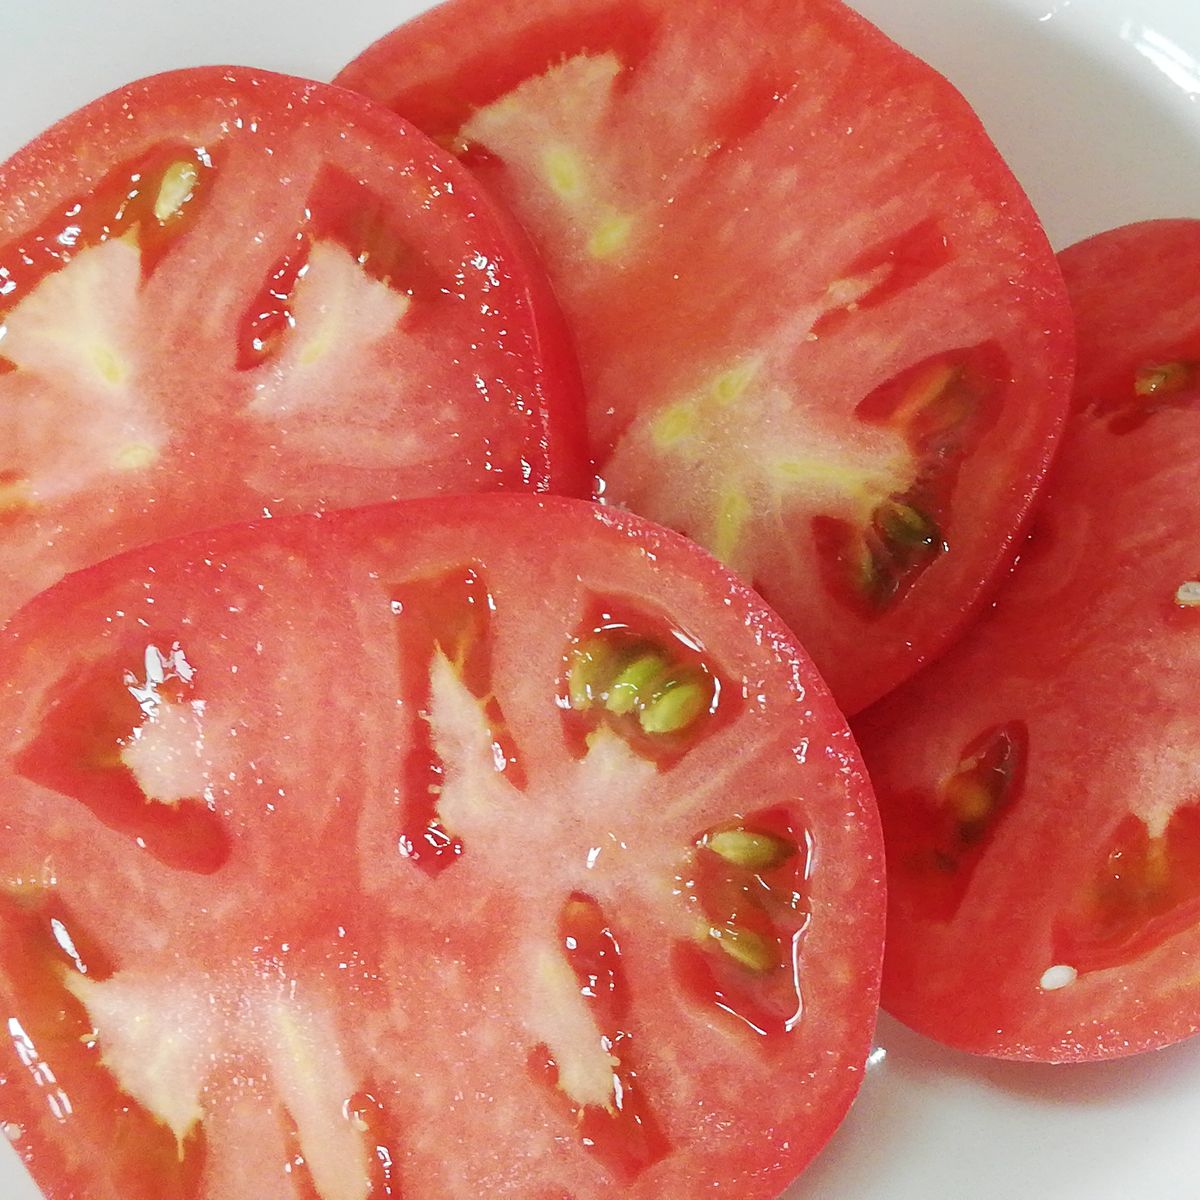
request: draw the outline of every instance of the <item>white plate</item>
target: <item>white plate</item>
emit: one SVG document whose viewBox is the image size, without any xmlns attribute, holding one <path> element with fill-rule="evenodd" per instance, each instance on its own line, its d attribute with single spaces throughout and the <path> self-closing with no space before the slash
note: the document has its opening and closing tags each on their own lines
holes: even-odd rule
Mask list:
<svg viewBox="0 0 1200 1200">
<path fill-rule="evenodd" d="M 982 1062 L 933 1046 L 884 1017 L 876 1057 L 858 1104 L 827 1150 L 787 1195 L 787 1200 L 1197 1200 L 1200 1188 L 1200 1041 L 1127 1062 L 1056 1068 Z M 1158 216 L 1200 216 L 1200 4 L 1195 0 L 858 0 L 857 7 L 951 78 L 971 100 L 1028 190 L 1057 247 L 1124 222 Z M 115 86 L 154 71 L 204 63 L 243 63 L 326 79 L 370 41 L 424 5 L 410 0 L 215 0 L 190 5 L 150 0 L 6 0 L 0 12 L 0 157 L 12 151 L 54 119 Z M 39 1200 L 12 1151 L 0 1140 L 0 1200 Z"/>
</svg>

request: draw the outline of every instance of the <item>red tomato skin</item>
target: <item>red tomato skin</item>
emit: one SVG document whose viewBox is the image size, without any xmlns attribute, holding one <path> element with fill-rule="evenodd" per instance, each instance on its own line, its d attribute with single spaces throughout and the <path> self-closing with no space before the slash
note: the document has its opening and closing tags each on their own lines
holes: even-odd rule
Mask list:
<svg viewBox="0 0 1200 1200">
<path fill-rule="evenodd" d="M 558 304 L 520 229 L 483 195 L 459 163 L 394 114 L 345 89 L 248 68 L 221 66 L 168 72 L 129 85 L 62 119 L 0 167 L 0 322 L 13 324 L 0 355 L 0 394 L 5 394 L 11 462 L 0 463 L 0 552 L 12 548 L 0 589 L 0 619 L 62 574 L 128 548 L 217 523 L 449 491 L 509 489 L 587 495 L 591 488 L 577 364 Z M 143 280 L 133 296 L 144 332 L 116 349 L 131 351 L 142 405 L 116 411 L 100 432 L 150 423 L 165 437 L 146 472 L 101 468 L 92 484 L 61 498 L 61 480 L 91 470 L 113 447 L 58 441 L 31 416 L 22 388 L 42 388 L 47 409 L 62 408 L 60 426 L 87 440 L 72 405 L 92 398 L 80 385 L 51 383 L 41 360 L 25 368 L 4 356 L 17 353 L 16 314 L 37 285 L 64 280 L 93 245 L 38 244 L 31 278 L 21 248 L 39 230 L 88 222 L 88 193 L 157 146 L 193 147 L 199 143 L 214 155 L 179 234 L 160 234 L 161 247 L 141 228 Z M 255 292 L 304 235 L 305 198 L 318 193 L 324 171 L 338 172 L 339 188 L 358 184 L 381 204 L 378 237 L 410 257 L 417 298 L 403 319 L 417 325 L 404 343 L 394 331 L 364 343 L 360 363 L 345 366 L 333 384 L 306 382 L 303 363 L 282 366 L 287 394 L 277 414 L 254 410 L 288 349 L 255 371 L 234 363 L 234 346 Z M 483 316 L 466 321 L 443 286 L 458 263 L 473 277 L 461 286 L 463 307 L 483 301 Z M 340 418 L 322 440 L 305 424 L 310 408 L 319 420 L 339 388 L 344 397 Z M 429 439 L 423 460 L 397 449 L 415 437 Z M 353 319 L 340 319 L 334 341 L 360 336 Z M 420 225 L 418 187 L 433 188 Z M 432 394 L 422 408 L 409 394 L 422 386 Z M 436 365 L 431 345 L 441 337 L 440 357 L 455 368 Z M 323 244 L 317 211 L 311 240 Z M 468 415 L 467 432 L 452 432 Z"/>
<path fill-rule="evenodd" d="M 870 787 L 850 734 L 815 670 L 786 628 L 755 594 L 686 540 L 632 516 L 567 499 L 463 496 L 232 526 L 132 551 L 70 577 L 26 607 L 0 634 L 0 712 L 13 719 L 10 747 L 27 744 L 42 704 L 16 664 L 95 658 L 177 628 L 195 660 L 197 688 L 213 713 L 229 694 L 228 670 L 210 656 L 227 646 L 272 733 L 293 729 L 288 782 L 375 757 L 338 723 L 358 702 L 335 693 L 345 668 L 274 662 L 273 636 L 368 667 L 368 656 L 345 655 L 356 627 L 341 607 L 357 603 L 346 592 L 397 569 L 418 572 L 472 560 L 491 581 L 499 611 L 533 577 L 528 623 L 558 628 L 563 586 L 589 586 L 681 613 L 725 673 L 746 672 L 736 704 L 784 713 L 786 760 L 829 790 L 804 796 L 816 845 L 806 1018 L 797 1027 L 811 1048 L 784 1041 L 766 1056 L 753 1042 L 727 1062 L 728 1077 L 713 1081 L 725 1103 L 744 1107 L 749 1123 L 738 1138 L 713 1125 L 710 1138 L 652 1166 L 622 1187 L 623 1196 L 687 1198 L 720 1186 L 750 1200 L 770 1200 L 804 1167 L 841 1121 L 861 1081 L 873 1033 L 883 928 L 881 841 Z M 146 965 L 132 943 L 165 942 L 174 971 L 200 964 L 217 977 L 225 957 L 276 944 L 294 919 L 314 940 L 292 949 L 335 981 L 349 947 L 366 954 L 405 927 L 409 938 L 393 947 L 430 987 L 460 962 L 444 948 L 436 913 L 502 922 L 487 938 L 504 946 L 506 914 L 518 891 L 480 899 L 477 876 L 457 885 L 454 873 L 472 862 L 470 838 L 464 860 L 434 880 L 355 839 L 338 823 L 336 843 L 317 835 L 321 811 L 338 812 L 327 787 L 317 783 L 311 807 L 268 817 L 262 809 L 286 760 L 267 746 L 251 760 L 268 786 L 228 792 L 217 808 L 236 828 L 230 860 L 214 874 L 165 875 L 116 830 L 64 825 L 60 796 L 34 836 L 53 844 L 64 891 L 138 897 L 126 945 L 101 973 Z M 95 1175 L 97 1161 L 117 1167 L 78 1125 L 74 1140 L 45 1115 L 45 1093 L 7 1042 L 0 1050 L 0 1120 L 15 1119 L 23 1127 L 18 1149 L 51 1200 L 137 1196 L 135 1166 L 115 1191 Z M 406 1093 L 397 1043 L 391 1060 L 362 1065 L 385 1080 L 364 1089 L 382 1100 L 379 1140 L 391 1148 L 404 1196 L 446 1195 L 421 1189 L 421 1161 L 405 1158 Z M 386 1004 L 384 969 L 342 995 L 339 1032 L 376 1030 Z M 635 1012 L 645 1015 L 648 959 L 636 949 L 636 924 L 657 927 L 653 911 L 620 915 Z M 545 716 L 505 710 L 534 780 L 554 734 Z M 568 1155 L 560 1133 L 558 1179 L 576 1200 L 612 1194 L 612 1179 Z M 214 897 L 241 893 L 236 928 L 209 927 L 190 918 Z M 80 906 L 100 943 L 111 948 L 124 920 L 117 904 Z M 0 866 L 9 875 L 33 850 L 29 820 L 21 819 L 21 834 L 6 820 L 11 855 Z M 454 1044 L 432 1012 L 407 1049 L 435 1051 Z M 519 1162 L 499 1195 L 556 1194 L 548 1178 L 526 1180 Z M 117 862 L 126 885 L 116 890 L 86 883 L 76 868 L 89 858 L 96 873 Z M 281 569 L 295 598 L 289 619 L 277 621 L 271 596 Z M 262 621 L 264 666 L 239 657 L 255 620 Z M 380 793 L 363 824 L 387 825 L 394 801 Z M 282 673 L 277 704 L 261 704 L 263 671 Z M 318 932 L 343 920 L 353 940 L 326 946 Z M 318 746 L 293 717 L 307 703 L 320 734 Z M 543 672 L 553 653 L 536 646 L 520 669 Z M 649 1071 L 651 1105 L 666 1106 L 659 1067 Z M 254 954 L 255 971 L 288 971 L 287 960 Z M 156 604 L 148 635 L 139 620 L 148 582 Z M 767 1111 L 792 1112 L 787 1129 L 750 1118 Z M 15 994 L 10 959 L 0 960 L 0 994 Z M 510 634 L 496 648 L 502 671 L 513 670 Z M 456 1152 L 489 1154 L 478 1133 Z M 337 627 L 312 622 L 312 612 L 329 608 Z M 411 1084 L 414 1096 L 427 1067 L 418 1055 Z M 456 997 L 478 1023 L 479 999 Z M 8 747 L 5 781 L 20 790 Z M 357 877 L 361 890 L 348 898 L 338 885 Z M 359 845 L 359 866 L 345 862 L 347 845 Z M 530 843 L 524 836 L 511 853 L 518 864 Z M 217 1200 L 249 1200 L 239 1192 L 219 1192 Z M 148 1182 L 147 1200 L 163 1185 L 158 1175 Z M 206 1162 L 224 1153 L 210 1138 Z M 746 1075 L 758 1082 L 751 1093 L 737 1084 Z M 160 883 L 169 876 L 179 890 L 168 896 Z M 644 1028 L 638 1038 L 651 1045 L 659 1034 Z"/>
<path fill-rule="evenodd" d="M 1200 220 L 1162 220 L 1107 231 L 1067 249 L 1060 256 L 1078 324 L 1079 375 L 1064 444 L 1016 567 L 987 612 L 939 662 L 855 721 L 855 730 L 877 789 L 889 855 L 889 921 L 883 997 L 886 1008 L 915 1029 L 957 1048 L 1001 1058 L 1061 1062 L 1116 1058 L 1164 1046 L 1200 1032 L 1200 996 L 1193 964 L 1200 945 L 1195 786 L 1185 767 L 1196 742 L 1196 613 L 1177 598 L 1177 589 L 1197 576 L 1200 521 L 1190 467 L 1200 452 L 1200 389 L 1194 365 L 1200 360 Z M 934 844 L 945 847 L 945 816 L 935 844 L 930 813 L 948 811 L 956 796 L 975 802 L 954 783 L 974 738 L 1002 727 L 1022 730 L 1022 763 L 996 816 L 941 864 L 954 875 L 966 868 L 948 905 L 930 856 Z M 1167 366 L 1160 388 L 1149 376 Z"/>
<path fill-rule="evenodd" d="M 921 147 L 928 174 L 947 168 L 946 190 L 990 196 L 1014 247 L 1011 262 L 993 272 L 1012 275 L 1011 289 L 981 301 L 996 314 L 1028 313 L 1025 329 L 1009 339 L 1010 379 L 1002 394 L 1003 414 L 968 451 L 948 497 L 950 548 L 920 575 L 901 602 L 882 614 L 856 614 L 828 588 L 808 584 L 817 574 L 811 564 L 801 578 L 789 578 L 771 554 L 747 578 L 783 616 L 810 652 L 845 712 L 854 715 L 888 693 L 949 647 L 986 603 L 1011 565 L 1062 431 L 1074 367 L 1071 322 L 1060 273 L 1035 213 L 979 122 L 953 87 L 838 0 L 765 0 L 738 8 L 736 27 L 729 7 L 687 5 L 687 16 L 708 11 L 708 27 L 727 30 L 728 49 L 760 63 L 760 81 L 779 78 L 826 85 L 816 65 L 789 60 L 793 40 L 776 32 L 814 30 L 872 65 L 851 67 L 879 112 L 895 107 L 897 96 L 919 95 L 925 108 L 896 117 L 897 139 L 926 123 L 947 132 Z M 575 55 L 614 49 L 626 70 L 614 86 L 615 103 L 626 103 L 642 84 L 640 74 L 684 17 L 676 0 L 556 0 L 533 7 L 510 0 L 454 0 L 422 14 L 374 43 L 340 73 L 337 81 L 388 105 L 449 146 L 470 116 L 531 77 Z M 590 305 L 601 284 L 575 295 L 576 281 L 555 262 L 538 214 L 526 213 L 502 164 L 485 145 L 462 151 L 484 186 L 513 207 L 548 261 L 550 273 L 576 332 L 589 408 L 589 434 L 604 500 L 683 529 L 650 478 L 645 487 L 606 477 L 606 466 L 630 418 L 596 382 L 627 356 L 625 376 L 639 380 L 626 394 L 634 397 L 677 370 L 621 348 L 659 337 L 659 322 L 645 318 L 616 333 L 592 336 Z M 706 91 L 707 116 L 740 132 L 754 127 L 781 97 L 725 94 L 718 79 Z M 944 248 L 934 236 L 896 270 L 897 289 L 933 271 Z M 717 304 L 688 315 L 684 324 L 697 347 L 733 320 Z M 917 358 L 915 337 L 912 357 L 861 373 L 876 385 Z M 614 310 L 620 311 L 624 286 L 638 299 L 629 267 L 614 275 Z M 742 307 L 753 307 L 769 285 L 759 281 L 739 295 Z M 737 200 L 756 214 L 766 195 L 766 185 Z M 871 385 L 851 396 L 839 394 L 834 404 L 848 414 Z M 786 538 L 806 547 L 811 533 L 798 522 Z M 821 318 L 813 328 L 833 340 L 832 321 Z M 711 548 L 710 535 L 690 526 L 684 531 Z M 867 117 L 859 113 L 843 122 L 853 132 Z M 794 141 L 800 147 L 815 135 L 800 127 Z M 870 303 L 881 305 L 891 297 L 888 284 Z M 775 163 L 761 171 L 764 179 L 787 164 Z M 860 169 L 847 149 L 846 173 Z M 997 235 L 976 233 L 983 244 Z"/>
</svg>

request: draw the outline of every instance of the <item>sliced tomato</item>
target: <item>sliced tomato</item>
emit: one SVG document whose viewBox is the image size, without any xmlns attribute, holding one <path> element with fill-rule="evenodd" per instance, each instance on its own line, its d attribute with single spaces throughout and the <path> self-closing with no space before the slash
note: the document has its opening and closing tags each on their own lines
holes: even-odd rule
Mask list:
<svg viewBox="0 0 1200 1200">
<path fill-rule="evenodd" d="M 160 75 L 103 98 L 60 123 L 0 168 L 0 618 L 65 573 L 131 546 L 227 521 L 402 497 L 501 488 L 587 490 L 578 385 L 559 314 L 532 257 L 454 159 L 390 113 L 340 89 L 243 69 L 210 68 Z"/>
<path fill-rule="evenodd" d="M 888 1009 L 920 1031 L 965 1049 L 1012 1058 L 1067 1060 L 1118 1056 L 1165 1044 L 1200 1030 L 1200 693 L 1200 505 L 1193 466 L 1200 455 L 1200 220 L 1139 224 L 1084 241 L 1060 256 L 1079 325 L 1080 379 L 1062 453 L 1015 573 L 991 610 L 939 663 L 855 722 L 882 808 L 889 859 L 889 928 L 884 997 Z"/>
<path fill-rule="evenodd" d="M 883 926 L 881 844 L 869 787 L 847 727 L 810 664 L 758 598 L 678 536 L 581 502 L 474 496 L 257 523 L 136 551 L 74 576 L 25 607 L 0 638 L 0 725 L 5 729 L 0 884 L 0 991 L 10 1033 L 0 1052 L 0 1116 L 50 1200 L 320 1200 L 691 1197 L 716 1190 L 750 1200 L 776 1196 L 836 1127 L 859 1084 L 874 1022 Z"/>
<path fill-rule="evenodd" d="M 962 98 L 940 77 L 835 0 L 702 0 L 454 0 L 380 40 L 342 73 L 338 80 L 387 104 L 454 149 L 523 222 L 540 249 L 577 340 L 588 397 L 590 436 L 603 498 L 689 534 L 753 583 L 800 636 L 846 711 L 854 712 L 902 681 L 952 637 L 1009 551 L 1046 464 L 1069 398 L 1069 314 L 1057 267 L 1030 206 Z"/>
</svg>

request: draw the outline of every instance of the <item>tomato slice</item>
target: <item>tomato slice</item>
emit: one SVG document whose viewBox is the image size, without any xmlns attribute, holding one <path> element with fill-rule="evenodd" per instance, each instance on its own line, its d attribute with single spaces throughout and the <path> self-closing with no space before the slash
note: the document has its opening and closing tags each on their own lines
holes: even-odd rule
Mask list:
<svg viewBox="0 0 1200 1200">
<path fill-rule="evenodd" d="M 1200 948 L 1200 515 L 1193 466 L 1200 449 L 1200 220 L 1133 225 L 1083 242 L 1060 255 L 1079 325 L 1079 379 L 1062 452 L 1016 570 L 994 606 L 941 661 L 855 722 L 879 797 L 889 857 L 889 925 L 884 997 L 888 1009 L 922 1032 L 968 1050 L 1012 1058 L 1067 1060 L 1113 1057 L 1163 1045 L 1200 1030 L 1200 994 L 1194 962 Z"/>
<path fill-rule="evenodd" d="M 582 439 L 577 372 L 549 289 L 509 217 L 494 210 L 456 161 L 392 114 L 340 89 L 245 69 L 207 68 L 159 75 L 99 100 L 54 127 L 0 168 L 0 619 L 63 574 L 131 546 L 229 521 L 426 494 L 498 489 L 586 491 L 590 483 Z"/>
<path fill-rule="evenodd" d="M 803 640 L 846 712 L 857 711 L 899 683 L 950 640 L 1010 552 L 1068 406 L 1071 361 L 1069 312 L 1056 263 L 1029 204 L 962 98 L 941 78 L 835 0 L 752 0 L 732 6 L 712 0 L 453 0 L 383 38 L 341 73 L 338 81 L 382 101 L 455 150 L 523 222 L 540 250 L 576 337 L 587 393 L 590 437 L 603 498 L 689 534 L 756 586 Z"/>
<path fill-rule="evenodd" d="M 0 842 L 0 991 L 10 1036 L 0 1048 L 0 1116 L 50 1200 L 247 1200 L 443 1200 L 447 1197 L 688 1197 L 716 1189 L 751 1200 L 776 1196 L 837 1126 L 859 1084 L 873 1029 L 883 934 L 881 841 L 869 786 L 847 727 L 810 663 L 756 596 L 678 536 L 584 502 L 476 495 L 242 525 L 138 550 L 74 575 L 24 608 L 0 636 L 4 835 Z"/>
</svg>

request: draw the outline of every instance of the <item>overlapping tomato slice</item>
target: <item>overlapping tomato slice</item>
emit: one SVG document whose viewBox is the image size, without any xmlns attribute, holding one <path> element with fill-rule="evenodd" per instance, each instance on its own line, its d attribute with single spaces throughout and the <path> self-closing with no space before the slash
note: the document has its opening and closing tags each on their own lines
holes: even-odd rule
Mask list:
<svg viewBox="0 0 1200 1200">
<path fill-rule="evenodd" d="M 382 101 L 449 146 L 520 219 L 539 248 L 575 334 L 587 391 L 589 431 L 603 498 L 686 532 L 752 582 L 800 636 L 846 711 L 858 710 L 896 685 L 948 642 L 1008 554 L 1045 467 L 1068 401 L 1071 354 L 1067 305 L 1053 256 L 1032 210 L 963 99 L 942 79 L 835 0 L 758 0 L 732 5 L 709 0 L 453 0 L 378 41 L 340 75 L 340 82 Z"/>
<path fill-rule="evenodd" d="M 1080 374 L 1063 451 L 1017 569 L 993 608 L 944 659 L 855 723 L 879 795 L 889 850 L 890 915 L 884 1003 L 910 1025 L 960 1047 L 1008 1057 L 1066 1060 L 1119 1056 L 1180 1039 L 1200 1029 L 1200 986 L 1194 966 L 1200 940 L 1200 509 L 1194 466 L 1200 447 L 1200 220 L 1138 224 L 1084 241 L 1061 255 L 1079 326 Z"/>
<path fill-rule="evenodd" d="M 490 490 L 586 490 L 576 374 L 556 306 L 520 238 L 452 158 L 393 115 L 341 90 L 261 72 L 212 68 L 170 73 L 129 86 L 68 117 L 0 168 L 0 619 L 63 574 L 133 545 L 238 519 L 435 493 Z"/>
<path fill-rule="evenodd" d="M 246 1200 L 444 1200 L 448 1197 L 691 1197 L 715 1189 L 750 1200 L 776 1196 L 836 1127 L 859 1083 L 873 1023 L 882 935 L 881 849 L 869 788 L 847 728 L 808 661 L 755 596 L 677 536 L 579 502 L 477 497 L 426 501 L 231 528 L 133 552 L 73 577 L 25 608 L 0 639 L 4 838 L 0 840 L 0 1000 L 9 1025 L 0 1053 L 0 1117 L 50 1200 Z"/>
</svg>

